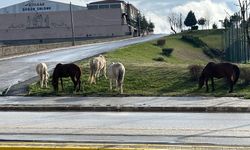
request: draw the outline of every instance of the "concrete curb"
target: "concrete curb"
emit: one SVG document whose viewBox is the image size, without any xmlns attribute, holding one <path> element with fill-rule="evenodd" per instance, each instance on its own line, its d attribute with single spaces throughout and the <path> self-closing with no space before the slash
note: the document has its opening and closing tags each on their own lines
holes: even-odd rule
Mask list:
<svg viewBox="0 0 250 150">
<path fill-rule="evenodd" d="M 167 150 L 165 149 L 172 150 L 182 149 L 189 150 L 195 150 L 193 149 L 200 150 L 217 150 L 221 149 L 236 150 L 246 150 L 250 148 L 250 147 L 228 146 L 205 145 L 180 145 L 168 144 L 164 145 L 156 144 L 107 144 L 89 143 L 91 144 L 85 143 L 57 143 L 27 142 L 0 142 L 0 149 L 3 150 L 19 150 L 23 149 L 28 150 L 41 150 L 39 149 L 45 150 L 49 150 L 53 149 L 58 150 L 150 150 Z"/>
<path fill-rule="evenodd" d="M 0 105 L 0 111 L 30 111 L 34 112 L 49 111 L 57 111 L 62 112 L 69 111 L 90 112 L 186 112 L 213 113 L 248 113 L 250 112 L 250 108 L 248 107 L 157 107 L 145 106 L 141 107 L 134 106 L 136 107 L 130 106 L 132 107 L 122 106 L 92 106 L 72 105 L 17 105 L 13 104 L 7 105 L 9 104 L 3 104 L 5 105 Z"/>
</svg>

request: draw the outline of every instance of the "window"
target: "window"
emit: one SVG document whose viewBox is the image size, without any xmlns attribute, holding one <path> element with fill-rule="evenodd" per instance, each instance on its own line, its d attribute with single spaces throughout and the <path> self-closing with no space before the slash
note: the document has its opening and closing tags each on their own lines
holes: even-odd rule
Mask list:
<svg viewBox="0 0 250 150">
<path fill-rule="evenodd" d="M 88 8 L 90 10 L 98 9 L 98 5 L 89 5 Z"/>
<path fill-rule="evenodd" d="M 111 3 L 110 8 L 121 8 L 121 5 L 119 4 L 112 4 Z"/>
<path fill-rule="evenodd" d="M 99 5 L 100 10 L 101 9 L 104 9 L 109 8 L 109 5 Z"/>
</svg>

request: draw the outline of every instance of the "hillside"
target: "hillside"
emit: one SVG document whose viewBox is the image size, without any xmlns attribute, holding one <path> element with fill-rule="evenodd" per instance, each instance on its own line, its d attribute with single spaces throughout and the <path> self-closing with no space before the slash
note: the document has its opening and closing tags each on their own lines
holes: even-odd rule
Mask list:
<svg viewBox="0 0 250 150">
<path fill-rule="evenodd" d="M 210 61 L 217 61 L 216 59 L 212 59 L 205 55 L 202 48 L 198 48 L 187 42 L 180 39 L 183 34 L 174 35 L 166 37 L 166 44 L 161 47 L 156 45 L 157 41 L 153 41 L 145 43 L 133 45 L 115 50 L 115 51 L 104 54 L 109 64 L 112 62 L 119 62 L 123 63 L 126 69 L 126 74 L 124 84 L 124 93 L 122 96 L 244 96 L 248 97 L 248 90 L 246 89 L 247 85 L 238 84 L 235 88 L 235 93 L 228 94 L 228 88 L 224 82 L 224 80 L 215 80 L 215 84 L 216 92 L 210 93 L 206 93 L 204 88 L 200 90 L 197 89 L 197 80 L 192 80 L 189 70 L 189 65 L 201 65 L 201 68 Z M 88 83 L 89 67 L 89 59 L 81 61 L 78 65 L 83 69 L 83 74 L 82 78 L 84 90 L 75 94 L 79 96 L 121 96 L 117 90 L 109 91 L 109 81 L 102 77 L 98 80 L 96 85 L 91 85 Z M 56 95 L 64 96 L 73 94 L 73 86 L 70 79 L 64 79 L 65 86 L 65 91 L 59 90 L 59 93 L 54 93 L 52 86 L 48 89 L 41 89 L 37 83 L 30 85 L 29 90 L 29 95 L 41 95 L 45 96 Z M 219 40 L 214 40 L 213 38 L 219 38 L 222 32 L 214 31 L 201 31 L 189 33 L 200 38 L 210 46 L 221 47 Z M 174 50 L 170 56 L 164 56 L 162 53 L 162 48 L 173 48 Z"/>
</svg>

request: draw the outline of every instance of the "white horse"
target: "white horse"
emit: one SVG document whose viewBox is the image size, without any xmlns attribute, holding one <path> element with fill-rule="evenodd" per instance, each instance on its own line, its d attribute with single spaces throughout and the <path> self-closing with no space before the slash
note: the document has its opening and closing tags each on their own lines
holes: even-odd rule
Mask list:
<svg viewBox="0 0 250 150">
<path fill-rule="evenodd" d="M 114 62 L 110 64 L 108 70 L 108 74 L 110 82 L 110 90 L 112 90 L 112 85 L 114 80 L 116 83 L 116 88 L 119 88 L 120 89 L 120 93 L 123 94 L 123 85 L 125 74 L 125 68 L 123 64 L 118 62 L 119 63 L 114 63 Z"/>
<path fill-rule="evenodd" d="M 40 79 L 40 87 L 43 88 L 44 84 L 47 89 L 47 85 L 49 77 L 48 69 L 46 64 L 44 63 L 39 63 L 36 67 L 36 71 Z"/>
<path fill-rule="evenodd" d="M 99 78 L 101 71 L 103 72 L 105 78 L 107 79 L 106 72 L 106 60 L 104 56 L 102 55 L 97 56 L 99 57 L 94 57 L 90 62 L 90 75 L 88 81 L 90 81 L 90 85 L 91 84 L 94 82 L 96 85 L 96 78 Z"/>
</svg>

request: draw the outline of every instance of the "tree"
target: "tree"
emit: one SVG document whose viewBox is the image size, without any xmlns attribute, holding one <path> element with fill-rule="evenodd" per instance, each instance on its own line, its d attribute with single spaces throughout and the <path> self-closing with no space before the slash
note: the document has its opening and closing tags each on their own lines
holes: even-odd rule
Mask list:
<svg viewBox="0 0 250 150">
<path fill-rule="evenodd" d="M 250 3 L 248 0 L 238 0 L 240 8 L 240 11 L 242 18 L 241 17 L 243 26 L 245 32 L 247 36 L 248 45 L 250 46 L 250 36 L 249 31 L 250 21 L 250 17 L 248 18 L 247 19 L 248 13 L 249 2 Z"/>
<path fill-rule="evenodd" d="M 236 13 L 230 17 L 230 21 L 232 25 L 237 26 L 239 26 L 241 20 L 242 20 L 241 16 L 237 13 Z"/>
<path fill-rule="evenodd" d="M 191 27 L 196 25 L 197 24 L 197 20 L 195 16 L 194 12 L 190 11 L 187 16 L 184 22 L 184 23 L 187 27 Z"/>
<path fill-rule="evenodd" d="M 148 27 L 148 31 L 152 33 L 153 31 L 154 33 L 154 30 L 155 26 L 153 22 L 149 21 Z"/>
<path fill-rule="evenodd" d="M 138 17 L 138 21 L 137 26 L 139 27 L 140 31 L 139 31 L 141 35 L 141 32 L 144 36 L 145 32 L 149 31 L 148 30 L 148 28 L 149 24 L 148 21 L 147 21 L 145 16 L 143 14 L 143 16 L 139 14 Z"/>
<path fill-rule="evenodd" d="M 200 18 L 198 21 L 198 23 L 201 27 L 202 25 L 202 30 L 204 25 L 205 25 L 206 23 L 206 19 L 204 18 Z"/>
<path fill-rule="evenodd" d="M 215 22 L 212 26 L 213 29 L 218 29 L 218 27 L 216 23 Z"/>
<path fill-rule="evenodd" d="M 181 14 L 174 13 L 170 13 L 168 17 L 168 21 L 170 25 L 170 29 L 176 34 L 178 31 L 182 31 L 182 14 L 180 13 Z"/>
<path fill-rule="evenodd" d="M 226 29 L 231 27 L 232 26 L 232 22 L 226 17 L 223 22 L 223 27 Z"/>
<path fill-rule="evenodd" d="M 139 35 L 141 35 L 141 32 L 143 36 L 146 32 L 148 34 L 150 32 L 154 32 L 155 25 L 151 21 L 147 21 L 146 17 L 143 15 L 139 14 L 137 19 L 138 21 L 137 20 L 137 25 L 139 29 Z"/>
</svg>

